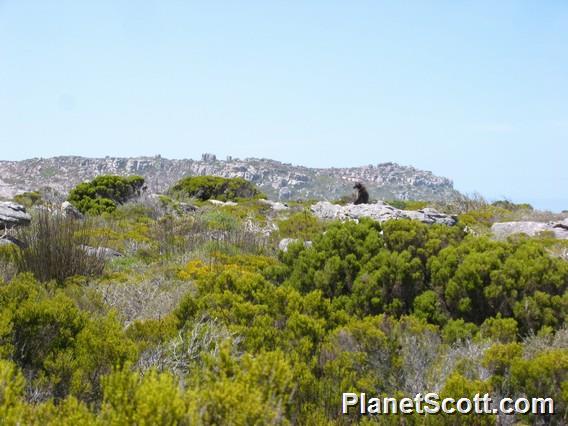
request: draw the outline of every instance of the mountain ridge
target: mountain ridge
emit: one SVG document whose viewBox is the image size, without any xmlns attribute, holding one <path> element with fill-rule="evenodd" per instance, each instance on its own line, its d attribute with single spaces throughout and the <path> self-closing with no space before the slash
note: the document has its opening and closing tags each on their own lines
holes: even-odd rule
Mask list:
<svg viewBox="0 0 568 426">
<path fill-rule="evenodd" d="M 282 200 L 297 199 L 318 199 L 331 200 L 352 194 L 354 183 L 360 181 L 366 185 L 373 199 L 411 199 L 433 201 L 451 198 L 459 195 L 450 179 L 434 175 L 432 172 L 388 162 L 355 167 L 316 168 L 292 164 L 264 158 L 249 158 L 241 159 L 229 157 L 225 160 L 218 160 L 214 154 L 205 153 L 200 160 L 188 159 L 170 159 L 159 156 L 115 157 L 93 158 L 78 156 L 59 156 L 47 158 L 37 158 L 15 161 L 0 161 L 0 196 L 8 198 L 20 193 L 49 187 L 64 194 L 79 183 L 102 174 L 139 175 L 145 177 L 150 192 L 164 192 L 179 179 L 186 176 L 211 175 L 226 177 L 241 177 L 253 182 L 272 199 Z"/>
</svg>

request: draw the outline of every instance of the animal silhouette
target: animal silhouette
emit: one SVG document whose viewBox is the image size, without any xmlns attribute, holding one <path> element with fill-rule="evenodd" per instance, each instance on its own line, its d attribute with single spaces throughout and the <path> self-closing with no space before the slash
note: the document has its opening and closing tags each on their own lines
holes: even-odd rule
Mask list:
<svg viewBox="0 0 568 426">
<path fill-rule="evenodd" d="M 354 189 L 357 189 L 357 197 L 355 201 L 354 202 L 355 205 L 360 204 L 368 204 L 369 202 L 369 195 L 367 189 L 359 182 L 358 182 L 354 185 Z"/>
</svg>

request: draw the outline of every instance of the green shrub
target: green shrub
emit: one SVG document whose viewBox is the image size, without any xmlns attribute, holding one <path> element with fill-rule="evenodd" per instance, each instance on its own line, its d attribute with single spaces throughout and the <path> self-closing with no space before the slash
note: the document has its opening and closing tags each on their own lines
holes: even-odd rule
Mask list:
<svg viewBox="0 0 568 426">
<path fill-rule="evenodd" d="M 3 424 L 21 424 L 23 413 L 22 397 L 24 393 L 25 381 L 22 374 L 12 362 L 0 359 L 0 419 Z"/>
<path fill-rule="evenodd" d="M 444 387 L 440 392 L 440 398 L 452 398 L 456 401 L 461 398 L 468 398 L 473 399 L 476 394 L 483 395 L 486 393 L 491 393 L 491 387 L 488 382 L 480 380 L 471 380 L 456 372 L 450 375 L 446 382 Z M 436 416 L 436 422 L 429 423 L 431 424 L 452 426 L 457 424 L 467 426 L 492 426 L 499 423 L 496 420 L 495 415 L 491 414 L 461 415 L 457 418 L 455 414 L 448 414 L 442 413 L 442 415 Z"/>
<path fill-rule="evenodd" d="M 389 200 L 385 202 L 390 205 L 399 209 L 406 210 L 420 210 L 426 207 L 428 207 L 429 203 L 424 201 L 404 200 Z"/>
<path fill-rule="evenodd" d="M 486 319 L 480 328 L 480 333 L 481 337 L 488 338 L 504 343 L 510 343 L 516 341 L 518 330 L 517 321 L 513 318 L 502 318 L 499 314 L 497 317 Z"/>
<path fill-rule="evenodd" d="M 42 198 L 40 193 L 35 191 L 31 192 L 26 192 L 17 195 L 13 197 L 14 201 L 26 207 L 26 208 L 30 208 L 34 206 L 42 203 Z"/>
<path fill-rule="evenodd" d="M 325 231 L 325 223 L 312 214 L 307 210 L 292 214 L 289 217 L 278 222 L 278 238 L 296 238 L 306 240 L 304 241 L 311 240 Z"/>
<path fill-rule="evenodd" d="M 427 290 L 414 299 L 414 315 L 429 322 L 430 323 L 440 325 L 444 325 L 447 321 L 447 315 L 443 308 L 442 302 L 438 295 L 432 290 Z"/>
<path fill-rule="evenodd" d="M 383 249 L 384 245 L 381 235 L 381 224 L 370 220 L 362 220 L 358 224 L 353 222 L 337 223 L 330 226 L 325 234 L 314 239 L 312 247 L 307 249 L 300 245 L 291 245 L 287 252 L 281 253 L 282 260 L 290 269 L 289 284 L 303 292 L 308 292 L 315 289 L 321 290 L 326 297 L 332 298 L 350 293 L 353 284 L 362 266 Z"/>
<path fill-rule="evenodd" d="M 120 176 L 105 175 L 97 177 L 91 181 L 82 183 L 78 185 L 70 191 L 68 200 L 84 214 L 92 214 L 96 215 L 106 212 L 111 212 L 115 210 L 119 204 L 122 204 L 136 196 L 140 195 L 140 192 L 144 184 L 144 179 L 139 176 L 122 177 Z"/>
<path fill-rule="evenodd" d="M 102 408 L 102 416 L 104 424 L 127 425 L 187 425 L 187 408 L 180 388 L 172 375 L 165 373 L 157 373 L 154 369 L 142 377 L 137 373 L 122 369 L 114 372 L 103 379 L 104 397 Z"/>
<path fill-rule="evenodd" d="M 58 399 L 73 394 L 86 401 L 92 401 L 100 398 L 100 376 L 109 373 L 114 366 L 122 365 L 136 356 L 135 345 L 126 337 L 121 325 L 113 314 L 103 316 L 93 315 L 79 309 L 63 290 L 41 285 L 28 274 L 23 274 L 15 278 L 11 283 L 0 286 L 0 354 L 4 357 L 13 360 L 18 366 L 29 374 L 31 384 Z"/>
<path fill-rule="evenodd" d="M 549 397 L 553 399 L 555 412 L 566 417 L 568 414 L 568 350 L 564 349 L 552 349 L 543 352 L 531 359 L 527 359 L 519 358 L 515 359 L 511 368 L 511 380 L 515 389 L 520 394 L 525 394 L 531 397 Z"/>
<path fill-rule="evenodd" d="M 460 244 L 443 249 L 438 255 L 429 259 L 429 271 L 431 278 L 431 285 L 441 297 L 452 318 L 461 319 L 480 325 L 489 317 L 495 317 L 500 314 L 504 318 L 514 317 L 521 332 L 537 331 L 543 326 L 559 327 L 565 320 L 568 303 L 568 264 L 563 260 L 551 257 L 539 242 L 532 240 L 522 240 L 515 243 L 496 242 L 485 238 L 468 238 Z"/>
<path fill-rule="evenodd" d="M 195 177 L 186 177 L 177 182 L 169 191 L 170 194 L 178 198 L 195 198 L 202 201 L 213 199 L 224 201 L 253 198 L 263 198 L 265 197 L 254 184 L 242 178 L 226 178 L 215 176 L 197 176 Z"/>
<path fill-rule="evenodd" d="M 460 223 L 466 226 L 473 227 L 489 227 L 495 222 L 511 220 L 511 211 L 508 210 L 502 207 L 498 204 L 495 205 L 487 205 L 474 210 L 469 211 L 460 215 L 459 218 Z"/>
<path fill-rule="evenodd" d="M 446 343 L 454 343 L 460 341 L 466 340 L 470 340 L 475 335 L 478 330 L 477 326 L 475 324 L 466 322 L 462 319 L 456 320 L 450 320 L 445 326 L 442 330 L 442 334 L 443 338 Z"/>
<path fill-rule="evenodd" d="M 499 200 L 492 203 L 493 206 L 502 208 L 511 211 L 522 210 L 533 211 L 534 209 L 532 205 L 527 203 L 517 204 L 512 202 L 508 200 Z"/>
</svg>

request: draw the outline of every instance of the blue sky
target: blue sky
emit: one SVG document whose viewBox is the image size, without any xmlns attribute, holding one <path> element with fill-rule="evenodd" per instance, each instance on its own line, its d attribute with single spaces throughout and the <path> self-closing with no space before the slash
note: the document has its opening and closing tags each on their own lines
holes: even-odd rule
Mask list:
<svg viewBox="0 0 568 426">
<path fill-rule="evenodd" d="M 204 152 L 241 157 L 264 157 L 310 166 L 351 166 L 393 161 L 422 168 L 453 179 L 457 189 L 467 192 L 477 191 L 489 198 L 508 198 L 555 210 L 568 209 L 568 1 L 526 1 L 276 1 L 64 1 L 0 0 L 0 160 L 61 155 L 110 156 L 156 155 L 174 158 L 197 158 Z"/>
</svg>

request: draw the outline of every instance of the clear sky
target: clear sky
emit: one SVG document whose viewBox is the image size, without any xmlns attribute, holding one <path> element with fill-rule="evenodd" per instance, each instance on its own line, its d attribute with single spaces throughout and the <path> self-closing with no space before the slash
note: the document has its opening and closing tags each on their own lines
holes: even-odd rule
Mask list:
<svg viewBox="0 0 568 426">
<path fill-rule="evenodd" d="M 204 152 L 241 157 L 264 157 L 310 166 L 351 166 L 393 161 L 433 171 L 454 180 L 456 188 L 465 192 L 477 191 L 491 199 L 504 197 L 555 210 L 568 209 L 568 4 L 567 0 L 525 1 L 414 1 L 344 0 L 250 1 L 0 0 L 0 159 L 9 160 L 60 155 L 129 156 L 160 154 L 170 158 L 197 158 Z"/>
</svg>

